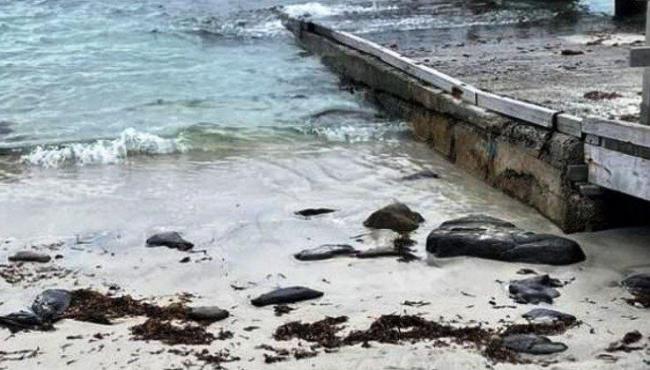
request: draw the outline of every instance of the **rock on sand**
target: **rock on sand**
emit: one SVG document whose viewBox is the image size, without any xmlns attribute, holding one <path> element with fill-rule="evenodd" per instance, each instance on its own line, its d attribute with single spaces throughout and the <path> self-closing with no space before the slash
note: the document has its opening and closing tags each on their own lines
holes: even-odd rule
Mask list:
<svg viewBox="0 0 650 370">
<path fill-rule="evenodd" d="M 148 247 L 153 247 L 164 246 L 170 248 L 177 249 L 182 251 L 186 251 L 190 249 L 194 246 L 192 242 L 187 241 L 177 232 L 162 232 L 154 235 L 147 239 L 146 243 Z"/>
<path fill-rule="evenodd" d="M 295 286 L 293 287 L 281 288 L 262 295 L 250 301 L 254 306 L 259 307 L 270 305 L 291 303 L 318 298 L 323 296 L 323 292 L 318 291 L 305 287 Z"/>
<path fill-rule="evenodd" d="M 364 222 L 364 226 L 375 229 L 389 229 L 401 233 L 410 232 L 415 230 L 420 226 L 418 225 L 426 220 L 418 213 L 413 211 L 404 204 L 399 202 L 395 202 L 372 213 Z"/>
<path fill-rule="evenodd" d="M 468 256 L 511 262 L 517 262 L 556 265 L 566 265 L 584 261 L 586 257 L 578 243 L 569 239 L 553 235 L 527 232 L 506 221 L 483 215 L 473 215 L 445 222 L 428 235 L 426 251 L 437 258 Z"/>
<path fill-rule="evenodd" d="M 33 262 L 46 263 L 52 259 L 49 255 L 37 253 L 32 251 L 20 251 L 10 256 L 9 255 L 8 260 L 12 262 Z"/>
</svg>

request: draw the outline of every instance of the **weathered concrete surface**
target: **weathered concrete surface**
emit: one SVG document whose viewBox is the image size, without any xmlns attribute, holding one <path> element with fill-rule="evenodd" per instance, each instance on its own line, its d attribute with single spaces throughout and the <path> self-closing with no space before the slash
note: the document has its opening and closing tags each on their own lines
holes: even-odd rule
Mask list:
<svg viewBox="0 0 650 370">
<path fill-rule="evenodd" d="M 364 34 L 365 37 L 484 90 L 549 107 L 579 116 L 592 115 L 633 121 L 637 120 L 640 113 L 642 69 L 629 67 L 629 47 L 643 43 L 644 23 L 637 20 L 621 22 L 610 17 L 587 14 L 560 14 L 554 19 L 526 24 L 525 27 L 514 27 L 510 24 L 466 27 L 452 32 L 448 29 L 434 29 Z M 610 95 L 587 94 L 596 91 Z"/>
<path fill-rule="evenodd" d="M 583 163 L 583 144 L 579 139 L 557 132 L 516 121 L 464 103 L 458 99 L 429 86 L 378 60 L 308 31 L 304 30 L 295 34 L 304 47 L 321 55 L 325 63 L 346 78 L 368 87 L 368 97 L 387 111 L 405 118 L 411 123 L 414 134 L 418 139 L 430 142 L 433 148 L 465 170 L 538 210 L 567 232 L 599 228 L 605 220 L 600 201 L 581 196 L 565 175 L 568 166 Z"/>
</svg>

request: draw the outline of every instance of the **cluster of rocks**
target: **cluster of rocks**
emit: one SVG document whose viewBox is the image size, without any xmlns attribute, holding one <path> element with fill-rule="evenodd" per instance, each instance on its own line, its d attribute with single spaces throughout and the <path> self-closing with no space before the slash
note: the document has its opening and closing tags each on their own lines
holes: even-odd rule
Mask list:
<svg viewBox="0 0 650 370">
<path fill-rule="evenodd" d="M 361 250 L 355 248 L 348 244 L 326 244 L 313 248 L 303 250 L 293 255 L 297 260 L 304 261 L 311 261 L 324 260 L 339 257 L 352 257 L 365 259 L 369 258 L 388 257 L 397 257 L 404 261 L 409 261 L 417 259 L 410 248 L 415 242 L 408 238 L 408 233 L 417 229 L 424 219 L 419 213 L 413 211 L 403 203 L 395 202 L 372 213 L 364 222 L 364 226 L 374 229 L 387 229 L 397 232 L 399 236 L 394 240 L 393 245 L 384 246 Z M 314 213 L 312 209 L 295 212 L 303 216 L 306 214 L 311 215 Z"/>
<path fill-rule="evenodd" d="M 169 344 L 206 344 L 213 340 L 233 336 L 225 331 L 216 337 L 199 326 L 188 325 L 181 327 L 173 325 L 169 320 L 191 321 L 205 325 L 228 318 L 231 313 L 216 306 L 185 307 L 177 306 L 160 307 L 136 301 L 129 297 L 111 298 L 95 292 L 82 290 L 70 292 L 62 289 L 48 289 L 37 296 L 30 308 L 0 317 L 0 325 L 8 328 L 13 332 L 27 329 L 48 330 L 58 319 L 65 318 L 109 324 L 111 319 L 125 315 L 143 315 L 149 317 L 145 323 L 131 328 L 135 339 L 157 339 Z M 544 335 L 561 333 L 578 323 L 576 316 L 544 308 L 536 308 L 522 315 L 530 324 L 509 326 L 500 331 L 478 328 L 453 328 L 414 317 L 389 315 L 380 317 L 382 327 L 372 327 L 366 331 L 353 332 L 346 338 L 337 338 L 338 325 L 345 320 L 328 319 L 312 324 L 293 324 L 277 329 L 276 338 L 300 337 L 311 330 L 325 330 L 313 335 L 331 346 L 347 345 L 371 340 L 384 341 L 418 340 L 455 336 L 486 347 L 486 356 L 499 360 L 513 360 L 512 353 L 543 355 L 565 351 L 568 347 L 563 343 L 555 342 Z M 426 251 L 432 258 L 473 257 L 509 262 L 560 265 L 577 263 L 585 260 L 585 254 L 576 242 L 559 236 L 524 231 L 507 221 L 484 215 L 471 215 L 442 223 L 427 236 Z M 395 202 L 372 213 L 362 224 L 367 228 L 392 230 L 398 235 L 391 246 L 359 250 L 348 244 L 326 244 L 315 248 L 302 250 L 293 256 L 300 261 L 315 261 L 341 257 L 364 258 L 384 257 L 417 258 L 410 248 L 415 242 L 408 237 L 426 220 L 403 203 Z M 557 290 L 565 284 L 547 275 L 538 275 L 530 269 L 522 269 L 522 274 L 536 274 L 532 277 L 510 281 L 508 288 L 511 297 L 516 303 L 527 304 L 552 303 L 561 293 Z M 273 305 L 283 313 L 293 310 L 286 305 L 322 297 L 324 292 L 301 286 L 290 286 L 276 289 L 253 298 L 250 302 L 255 308 Z M 621 284 L 635 297 L 632 303 L 650 307 L 650 274 L 636 274 L 625 279 Z M 176 231 L 154 234 L 146 240 L 146 247 L 165 247 L 189 252 L 194 246 Z M 45 263 L 51 261 L 51 256 L 29 251 L 22 251 L 9 256 L 11 262 Z M 328 208 L 313 208 L 295 212 L 299 216 L 308 218 L 336 212 Z M 624 350 L 637 341 L 630 336 L 610 348 Z M 402 178 L 408 180 L 438 177 L 435 173 L 426 172 Z M 410 327 L 413 331 L 406 336 L 398 329 Z"/>
</svg>

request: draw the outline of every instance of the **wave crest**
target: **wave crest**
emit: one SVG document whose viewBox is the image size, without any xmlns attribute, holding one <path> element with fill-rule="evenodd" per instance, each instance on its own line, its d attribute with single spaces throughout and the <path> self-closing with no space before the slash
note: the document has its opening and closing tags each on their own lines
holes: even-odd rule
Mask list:
<svg viewBox="0 0 650 370">
<path fill-rule="evenodd" d="M 115 164 L 121 163 L 131 155 L 140 154 L 152 155 L 177 153 L 187 150 L 181 139 L 166 139 L 153 134 L 139 132 L 132 128 L 123 131 L 118 138 L 111 140 L 99 140 L 89 143 L 75 143 L 47 146 L 38 146 L 29 153 L 20 157 L 23 163 L 45 167 L 59 167 L 65 165 Z"/>
<path fill-rule="evenodd" d="M 322 18 L 340 15 L 377 12 L 397 9 L 397 6 L 379 6 L 374 2 L 371 6 L 349 5 L 344 5 L 340 4 L 332 5 L 327 5 L 317 2 L 308 2 L 308 3 L 289 5 L 284 6 L 283 10 L 288 15 L 294 17 L 307 17 Z"/>
</svg>

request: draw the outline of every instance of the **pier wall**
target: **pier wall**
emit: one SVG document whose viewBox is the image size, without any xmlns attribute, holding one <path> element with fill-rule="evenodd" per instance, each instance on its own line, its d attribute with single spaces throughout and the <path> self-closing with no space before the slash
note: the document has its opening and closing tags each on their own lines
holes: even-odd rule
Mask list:
<svg viewBox="0 0 650 370">
<path fill-rule="evenodd" d="M 553 124 L 547 127 L 493 112 L 477 105 L 477 96 L 462 96 L 463 92 L 450 89 L 451 93 L 430 85 L 399 68 L 394 67 L 377 57 L 340 43 L 325 29 L 307 22 L 292 19 L 284 23 L 295 35 L 302 47 L 321 56 L 324 63 L 346 79 L 366 88 L 367 97 L 384 110 L 407 120 L 416 138 L 429 143 L 433 149 L 461 168 L 515 198 L 535 208 L 566 232 L 601 229 L 611 224 L 613 213 L 601 191 L 588 192 L 583 142 L 580 129 L 581 121 L 564 116 L 562 133 L 558 128 L 560 121 L 557 114 L 550 114 Z"/>
</svg>

